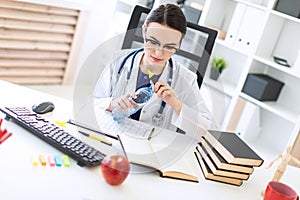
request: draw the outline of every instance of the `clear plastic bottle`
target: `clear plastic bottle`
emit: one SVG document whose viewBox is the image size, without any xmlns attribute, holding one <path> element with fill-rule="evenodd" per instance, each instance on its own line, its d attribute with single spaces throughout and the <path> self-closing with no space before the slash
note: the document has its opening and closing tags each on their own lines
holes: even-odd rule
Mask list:
<svg viewBox="0 0 300 200">
<path fill-rule="evenodd" d="M 135 93 L 137 97 L 138 98 L 134 98 L 130 97 L 129 99 L 132 103 L 133 104 L 133 108 L 130 108 L 126 110 L 120 110 L 116 108 L 112 111 L 113 120 L 120 124 L 121 124 L 126 117 L 128 117 L 136 112 L 144 106 L 151 98 L 153 94 L 153 90 L 152 85 L 148 87 L 143 87 L 137 90 Z"/>
</svg>

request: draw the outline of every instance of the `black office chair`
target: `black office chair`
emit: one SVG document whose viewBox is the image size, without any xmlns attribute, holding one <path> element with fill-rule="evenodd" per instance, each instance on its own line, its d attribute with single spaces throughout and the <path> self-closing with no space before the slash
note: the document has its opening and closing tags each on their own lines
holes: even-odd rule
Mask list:
<svg viewBox="0 0 300 200">
<path fill-rule="evenodd" d="M 189 69 L 197 74 L 199 87 L 201 87 L 210 57 L 215 41 L 218 32 L 212 29 L 188 22 L 187 23 L 187 32 L 182 42 L 180 49 L 177 51 L 175 56 L 177 61 L 178 61 L 184 66 L 188 67 Z M 143 46 L 142 26 L 145 20 L 147 15 L 151 9 L 136 5 L 132 13 L 130 21 L 125 35 L 123 44 L 122 49 L 138 48 Z"/>
</svg>

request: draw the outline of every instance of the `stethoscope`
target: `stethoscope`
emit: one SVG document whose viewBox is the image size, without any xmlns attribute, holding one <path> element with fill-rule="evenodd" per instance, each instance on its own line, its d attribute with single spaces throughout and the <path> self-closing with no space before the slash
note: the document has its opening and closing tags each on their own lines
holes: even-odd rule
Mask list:
<svg viewBox="0 0 300 200">
<path fill-rule="evenodd" d="M 128 71 L 126 79 L 127 83 L 126 86 L 128 83 L 129 79 L 130 79 L 134 64 L 134 62 L 136 55 L 140 52 L 145 51 L 143 50 L 145 49 L 141 48 L 129 53 L 123 60 L 120 65 L 117 76 L 119 80 L 119 77 L 124 67 L 127 60 L 132 56 L 132 58 L 129 71 Z M 162 114 L 164 110 L 166 103 L 163 101 L 162 100 L 160 108 L 156 114 L 152 117 L 152 121 L 156 126 L 160 126 L 161 125 L 163 121 L 163 117 Z M 169 60 L 169 64 L 171 69 L 169 75 L 169 77 L 167 83 L 171 86 L 173 75 L 173 62 L 171 58 Z"/>
</svg>

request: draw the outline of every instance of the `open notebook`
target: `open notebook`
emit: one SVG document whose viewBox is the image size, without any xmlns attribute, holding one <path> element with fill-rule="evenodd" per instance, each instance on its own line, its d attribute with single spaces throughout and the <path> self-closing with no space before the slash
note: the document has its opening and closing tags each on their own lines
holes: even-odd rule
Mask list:
<svg viewBox="0 0 300 200">
<path fill-rule="evenodd" d="M 172 131 L 153 126 L 152 125 L 130 119 L 125 119 L 123 124 L 119 124 L 113 121 L 111 113 L 104 111 L 97 111 L 97 118 L 99 129 L 105 133 L 113 135 L 119 135 L 130 162 L 132 163 L 149 167 L 159 171 L 162 177 L 166 177 L 191 181 L 198 182 L 199 169 L 197 167 L 198 165 L 194 155 L 193 151 L 197 143 L 194 138 Z M 111 141 L 115 144 L 118 145 L 118 142 Z"/>
</svg>

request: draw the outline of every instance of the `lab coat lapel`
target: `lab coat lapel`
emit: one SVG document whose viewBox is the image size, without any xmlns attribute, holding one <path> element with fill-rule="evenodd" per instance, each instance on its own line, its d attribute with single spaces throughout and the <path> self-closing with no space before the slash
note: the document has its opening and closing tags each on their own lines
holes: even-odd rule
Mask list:
<svg viewBox="0 0 300 200">
<path fill-rule="evenodd" d="M 167 83 L 168 81 L 169 76 L 170 72 L 170 65 L 168 61 L 160 77 L 160 80 L 162 80 Z"/>
<path fill-rule="evenodd" d="M 126 86 L 126 90 L 125 92 L 126 94 L 130 94 L 136 91 L 137 78 L 139 70 L 140 63 L 143 53 L 144 52 L 140 52 L 140 54 L 139 52 L 135 58 L 133 67 L 130 78 L 128 84 L 127 88 Z M 131 62 L 131 58 L 128 66 L 128 71 L 130 68 Z"/>
</svg>

